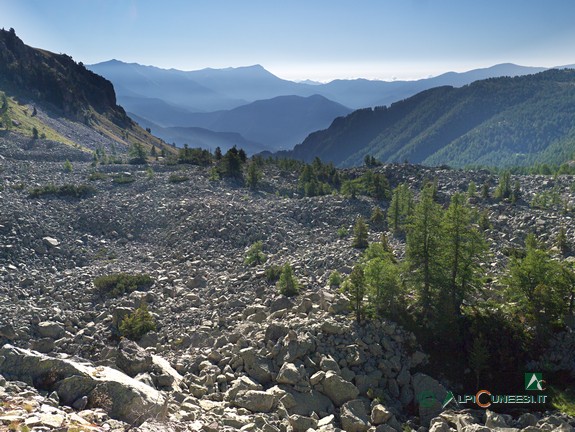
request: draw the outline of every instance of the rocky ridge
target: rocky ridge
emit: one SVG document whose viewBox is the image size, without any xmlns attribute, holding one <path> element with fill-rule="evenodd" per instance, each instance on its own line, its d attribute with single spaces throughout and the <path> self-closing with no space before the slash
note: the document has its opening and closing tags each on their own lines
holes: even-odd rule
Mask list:
<svg viewBox="0 0 575 432">
<path fill-rule="evenodd" d="M 348 274 L 359 253 L 350 247 L 350 239 L 338 237 L 337 228 L 351 228 L 358 214 L 368 218 L 375 203 L 367 198 L 349 199 L 338 196 L 298 198 L 295 193 L 296 178 L 271 167 L 258 193 L 229 182 L 210 182 L 208 170 L 194 167 L 153 166 L 153 175 L 142 166 L 100 166 L 100 179 L 88 180 L 93 167 L 72 157 L 72 149 L 56 147 L 54 162 L 28 161 L 10 156 L 27 153 L 18 140 L 4 140 L 1 154 L 0 275 L 0 370 L 1 424 L 29 424 L 37 430 L 64 430 L 71 426 L 93 430 L 113 430 L 135 425 L 141 430 L 290 430 L 401 431 L 403 427 L 466 431 L 505 428 L 537 430 L 571 430 L 572 419 L 549 413 L 520 418 L 498 417 L 484 412 L 441 412 L 435 407 L 422 407 L 416 395 L 433 390 L 441 401 L 446 387 L 420 372 L 427 359 L 413 335 L 391 322 L 376 322 L 359 327 L 347 316 L 347 299 L 326 284 L 332 269 Z M 505 248 L 520 247 L 527 232 L 534 231 L 551 244 L 560 225 L 566 226 L 568 239 L 574 236 L 570 215 L 555 208 L 535 210 L 526 205 L 533 195 L 554 189 L 572 207 L 571 177 L 519 177 L 525 200 L 512 205 L 477 198 L 476 206 L 488 211 L 493 228 L 487 232 L 493 253 L 486 271 L 493 273 L 506 262 Z M 496 183 L 489 173 L 440 170 L 408 165 L 381 166 L 393 186 L 405 180 L 415 185 L 437 176 L 442 200 L 457 190 L 467 190 L 468 181 Z M 249 269 L 243 262 L 247 246 L 262 239 L 269 264 L 291 263 L 303 289 L 293 300 L 281 296 L 264 278 L 264 266 Z M 150 289 L 115 298 L 103 297 L 92 284 L 95 276 L 122 271 L 148 274 L 156 281 Z M 138 344 L 112 337 L 122 317 L 145 301 L 158 323 L 158 331 L 147 334 Z M 50 184 L 89 184 L 94 191 L 86 198 L 29 198 L 30 188 Z M 168 180 L 174 171 L 190 180 L 175 184 Z M 42 419 L 43 409 L 60 421 L 59 426 Z M 62 164 L 65 159 L 75 160 L 72 173 L 63 171 Z M 403 243 L 391 240 L 397 256 L 403 255 Z M 113 182 L 118 176 L 130 181 Z M 371 232 L 372 241 L 381 233 Z"/>
</svg>

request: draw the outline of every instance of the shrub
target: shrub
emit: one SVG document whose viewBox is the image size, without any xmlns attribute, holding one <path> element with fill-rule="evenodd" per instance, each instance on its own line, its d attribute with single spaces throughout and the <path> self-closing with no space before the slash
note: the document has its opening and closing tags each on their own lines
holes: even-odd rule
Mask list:
<svg viewBox="0 0 575 432">
<path fill-rule="evenodd" d="M 91 186 L 82 184 L 78 185 L 69 184 L 58 186 L 51 184 L 48 185 L 34 188 L 29 191 L 29 196 L 32 198 L 37 198 L 47 196 L 82 198 L 87 197 L 93 193 L 95 193 L 95 189 Z"/>
<path fill-rule="evenodd" d="M 117 273 L 115 274 L 105 275 L 94 278 L 94 284 L 101 294 L 107 294 L 113 297 L 117 297 L 126 293 L 130 293 L 137 290 L 145 290 L 151 287 L 155 281 L 149 276 L 144 274 L 136 275 L 132 275 L 124 273 Z"/>
<path fill-rule="evenodd" d="M 344 227 L 341 227 L 337 230 L 337 234 L 340 239 L 346 238 L 348 234 L 348 230 Z"/>
<path fill-rule="evenodd" d="M 121 173 L 121 174 L 114 176 L 113 181 L 116 184 L 127 184 L 131 183 L 135 181 L 135 178 L 129 173 Z"/>
<path fill-rule="evenodd" d="M 71 173 L 73 170 L 73 166 L 71 162 L 67 159 L 64 164 L 63 167 L 64 172 L 69 173 Z"/>
<path fill-rule="evenodd" d="M 342 277 L 340 273 L 336 270 L 330 274 L 328 281 L 329 286 L 332 287 L 339 288 L 341 285 L 342 281 Z"/>
<path fill-rule="evenodd" d="M 272 265 L 267 268 L 266 268 L 264 273 L 266 280 L 270 283 L 276 283 L 279 279 L 281 275 L 282 271 L 282 267 L 277 265 Z"/>
<path fill-rule="evenodd" d="M 262 252 L 263 245 L 261 241 L 257 241 L 248 249 L 244 263 L 250 266 L 254 266 L 262 264 L 267 260 L 267 256 Z"/>
<path fill-rule="evenodd" d="M 180 174 L 174 173 L 169 176 L 168 181 L 171 183 L 179 183 L 187 181 L 190 179 L 188 176 Z"/>
<path fill-rule="evenodd" d="M 286 263 L 283 267 L 277 286 L 280 293 L 283 295 L 288 297 L 297 295 L 299 292 L 299 284 L 297 280 L 293 274 L 293 271 L 289 263 Z"/>
<path fill-rule="evenodd" d="M 90 181 L 96 181 L 103 180 L 107 179 L 108 176 L 105 173 L 97 171 L 94 171 L 90 173 L 87 178 Z"/>
<path fill-rule="evenodd" d="M 124 318 L 119 326 L 120 334 L 125 337 L 134 341 L 141 339 L 141 337 L 150 331 L 156 330 L 156 324 L 151 314 L 148 310 L 147 306 L 144 302 L 140 307 L 135 310 L 129 315 Z"/>
</svg>

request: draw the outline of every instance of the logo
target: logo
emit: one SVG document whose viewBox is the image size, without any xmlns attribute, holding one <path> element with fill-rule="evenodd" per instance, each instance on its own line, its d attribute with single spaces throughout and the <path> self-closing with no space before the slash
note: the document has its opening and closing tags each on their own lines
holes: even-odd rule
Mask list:
<svg viewBox="0 0 575 432">
<path fill-rule="evenodd" d="M 543 391 L 547 388 L 545 387 L 546 381 L 542 377 L 542 373 L 538 373 L 532 372 L 534 373 L 525 373 L 525 390 L 530 391 Z"/>
<path fill-rule="evenodd" d="M 452 391 L 448 391 L 448 392 L 443 402 L 442 407 L 444 409 L 445 409 L 447 405 L 455 399 L 455 397 Z"/>
</svg>

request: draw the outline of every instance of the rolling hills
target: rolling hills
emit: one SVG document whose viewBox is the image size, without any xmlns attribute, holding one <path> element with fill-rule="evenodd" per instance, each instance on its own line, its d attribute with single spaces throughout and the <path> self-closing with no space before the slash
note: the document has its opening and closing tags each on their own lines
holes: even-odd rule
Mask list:
<svg viewBox="0 0 575 432">
<path fill-rule="evenodd" d="M 424 91 L 410 98 L 382 107 L 358 110 L 344 118 L 336 119 L 329 128 L 309 135 L 303 143 L 282 155 L 310 161 L 316 156 L 341 166 L 360 165 L 368 154 L 383 162 L 405 161 L 433 165 L 447 164 L 456 167 L 475 165 L 503 166 L 528 165 L 535 163 L 560 163 L 570 160 L 575 150 L 575 71 L 570 69 L 554 69 L 531 75 L 481 80 L 459 88 L 444 86 Z"/>
</svg>

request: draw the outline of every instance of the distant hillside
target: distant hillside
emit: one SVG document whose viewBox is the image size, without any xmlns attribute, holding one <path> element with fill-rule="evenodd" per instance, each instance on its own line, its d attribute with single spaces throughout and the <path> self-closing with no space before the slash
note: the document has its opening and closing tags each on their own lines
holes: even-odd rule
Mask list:
<svg viewBox="0 0 575 432">
<path fill-rule="evenodd" d="M 168 143 L 175 143 L 178 147 L 182 147 L 187 144 L 192 148 L 199 147 L 213 151 L 217 146 L 224 152 L 233 147 L 242 148 L 250 155 L 262 152 L 265 148 L 261 144 L 249 141 L 239 134 L 232 132 L 216 132 L 204 128 L 196 127 L 169 127 L 165 128 L 155 124 L 132 113 L 129 115 L 144 128 L 150 128 L 153 134 L 161 138 Z"/>
<path fill-rule="evenodd" d="M 282 96 L 267 100 L 262 100 L 230 110 L 211 113 L 203 113 L 191 114 L 187 119 L 187 125 L 204 128 L 219 132 L 237 132 L 247 140 L 260 143 L 263 148 L 274 150 L 291 148 L 295 144 L 300 142 L 312 131 L 327 127 L 337 117 L 349 114 L 352 110 L 318 95 L 308 97 L 290 96 Z"/>
<path fill-rule="evenodd" d="M 349 113 L 348 106 L 352 109 L 385 105 L 404 99 L 424 90 L 441 85 L 463 86 L 479 79 L 497 76 L 515 76 L 538 72 L 544 69 L 505 64 L 461 73 L 451 72 L 432 78 L 415 81 L 338 80 L 325 84 L 287 81 L 274 75 L 259 65 L 235 68 L 215 69 L 210 68 L 194 71 L 169 70 L 112 60 L 87 67 L 114 82 L 120 104 L 128 111 L 161 127 L 201 128 L 219 132 L 232 132 L 240 135 L 248 141 L 260 144 L 265 150 L 272 151 L 289 148 L 303 141 L 309 133 L 326 127 L 337 117 Z"/>
<path fill-rule="evenodd" d="M 537 162 L 561 163 L 571 158 L 575 149 L 575 70 L 550 70 L 533 75 L 487 79 L 459 88 L 444 86 L 425 91 L 387 107 L 358 110 L 343 118 L 336 119 L 329 128 L 309 135 L 304 142 L 284 155 L 310 161 L 316 156 L 341 166 L 362 165 L 365 155 L 369 154 L 384 162 L 405 161 L 434 165 L 447 164 L 454 166 L 479 165 L 505 166 L 531 164 Z"/>
<path fill-rule="evenodd" d="M 147 147 L 164 145 L 160 141 L 136 125 L 128 116 L 122 107 L 117 105 L 114 87 L 110 81 L 86 69 L 82 63 L 76 63 L 69 55 L 57 54 L 27 46 L 19 39 L 14 30 L 0 30 L 0 92 L 6 95 L 8 105 L 4 110 L 1 128 L 22 135 L 44 137 L 88 150 L 107 143 L 106 147 L 114 147 L 121 152 L 126 150 L 131 144 L 138 142 Z M 73 123 L 79 126 L 74 128 Z"/>
<path fill-rule="evenodd" d="M 194 71 L 168 70 L 150 66 L 143 66 L 136 63 L 126 63 L 116 60 L 112 60 L 88 66 L 89 69 L 105 77 L 114 83 L 120 103 L 125 106 L 125 98 L 130 97 L 132 101 L 139 98 L 156 98 L 193 112 L 207 112 L 232 109 L 257 100 L 270 99 L 280 96 L 293 95 L 305 97 L 317 94 L 345 106 L 353 109 L 385 105 L 404 99 L 424 90 L 443 85 L 460 86 L 482 79 L 503 76 L 518 76 L 540 72 L 545 68 L 526 67 L 512 64 L 503 64 L 461 73 L 450 72 L 431 78 L 412 81 L 384 81 L 360 79 L 344 80 L 336 80 L 326 84 L 307 82 L 294 82 L 282 79 L 274 75 L 259 65 L 235 68 L 215 69 L 210 68 Z M 158 120 L 139 112 L 137 113 L 153 121 Z"/>
</svg>

